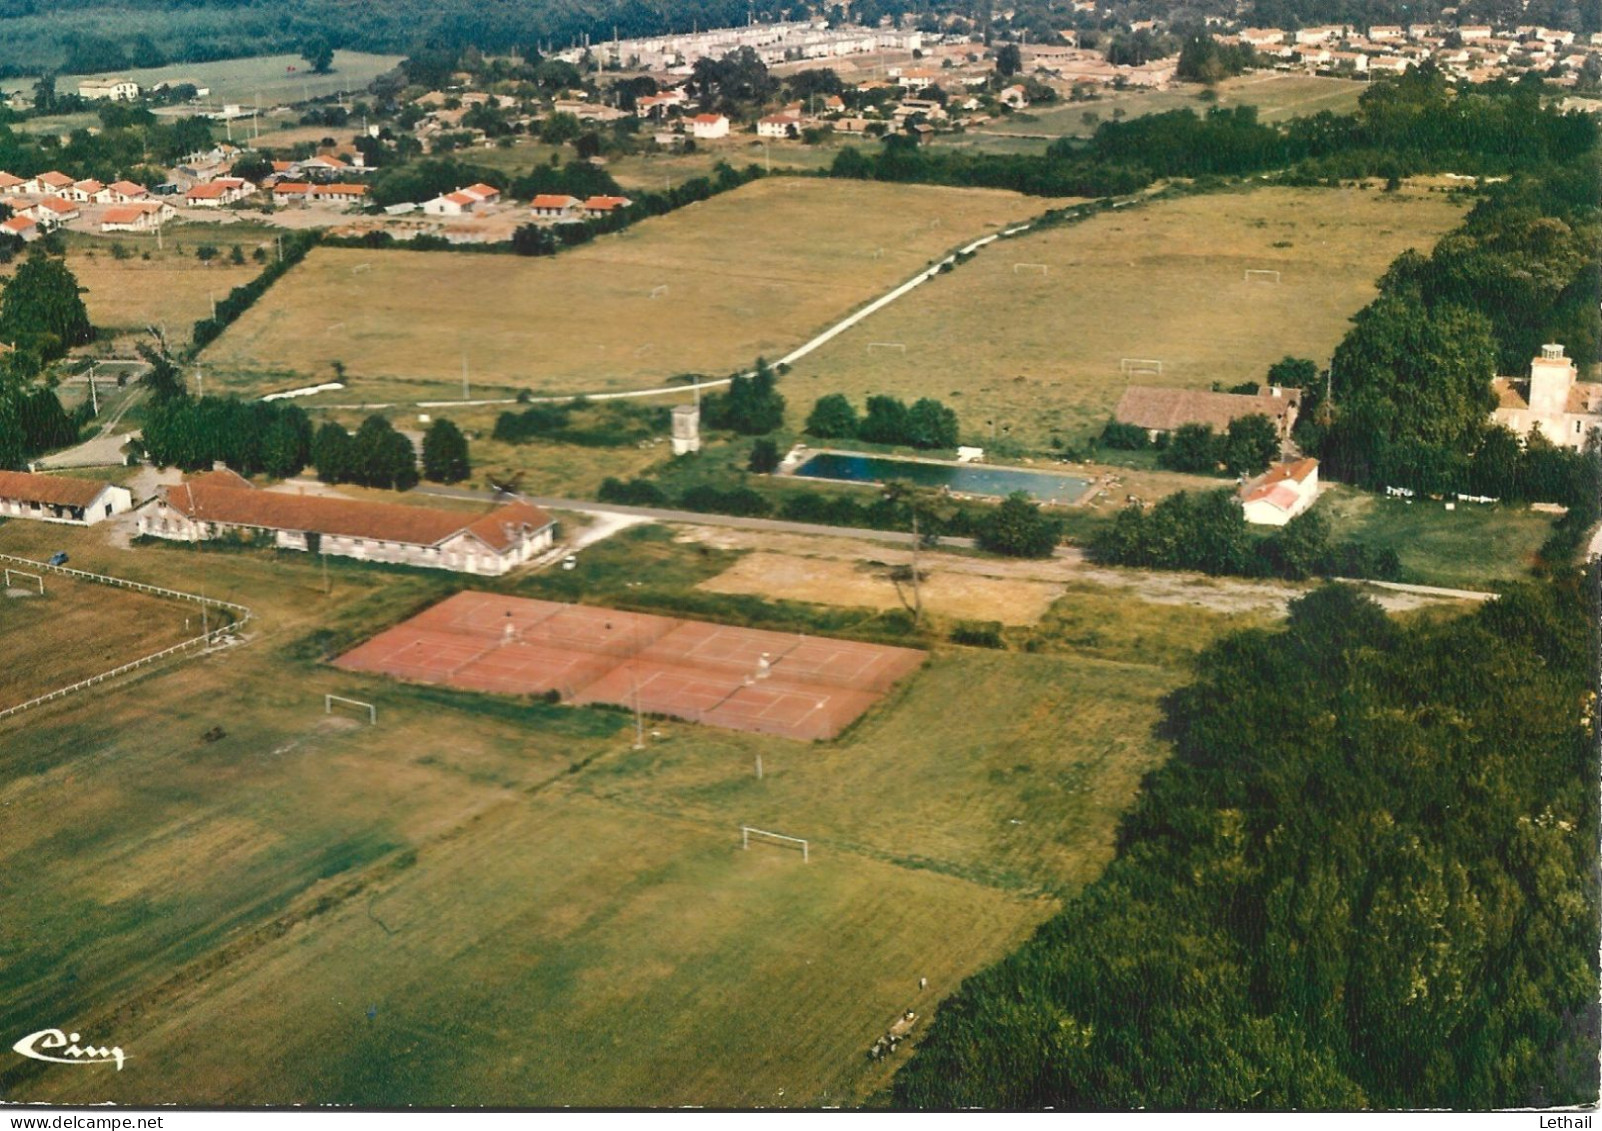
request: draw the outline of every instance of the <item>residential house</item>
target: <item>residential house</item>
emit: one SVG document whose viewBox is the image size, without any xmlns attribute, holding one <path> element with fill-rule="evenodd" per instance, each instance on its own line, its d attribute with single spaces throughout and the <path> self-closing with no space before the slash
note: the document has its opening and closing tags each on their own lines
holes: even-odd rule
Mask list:
<svg viewBox="0 0 1602 1131">
<path fill-rule="evenodd" d="M 603 217 L 630 206 L 632 202 L 628 197 L 595 195 L 590 197 L 583 202 L 582 208 L 585 215 L 594 218 Z"/>
<path fill-rule="evenodd" d="M 89 525 L 131 509 L 132 497 L 128 489 L 114 484 L 83 479 L 10 471 L 0 471 L 0 516 L 83 525 Z"/>
<path fill-rule="evenodd" d="M 1602 428 L 1602 383 L 1580 382 L 1574 361 L 1566 357 L 1562 344 L 1546 344 L 1541 347 L 1541 355 L 1532 360 L 1528 379 L 1498 377 L 1491 383 L 1499 401 L 1492 418 L 1522 437 L 1538 431 L 1554 444 L 1575 449 L 1582 449 L 1592 429 Z"/>
<path fill-rule="evenodd" d="M 1240 496 L 1246 522 L 1259 525 L 1284 526 L 1293 518 L 1307 510 L 1316 500 L 1318 493 L 1318 459 L 1304 458 L 1292 462 L 1278 464 L 1261 476 L 1242 485 Z"/>
<path fill-rule="evenodd" d="M 1016 84 L 1007 87 L 1000 91 L 998 97 L 1002 104 L 1014 110 L 1021 110 L 1027 107 L 1030 103 L 1024 87 Z"/>
<path fill-rule="evenodd" d="M 32 242 L 41 237 L 44 233 L 35 221 L 27 217 L 15 215 L 0 222 L 0 235 L 15 237 L 25 242 Z"/>
<path fill-rule="evenodd" d="M 1367 38 L 1374 43 L 1396 42 L 1405 39 L 1404 29 L 1398 25 L 1379 25 L 1369 27 Z"/>
<path fill-rule="evenodd" d="M 328 202 L 349 205 L 360 204 L 364 202 L 369 192 L 368 186 L 359 184 L 330 183 L 330 184 L 315 186 L 315 199 L 320 202 Z"/>
<path fill-rule="evenodd" d="M 105 203 L 118 204 L 130 204 L 142 201 L 148 200 L 150 194 L 145 187 L 125 180 L 119 180 L 106 187 L 103 193 Z"/>
<path fill-rule="evenodd" d="M 692 136 L 697 139 L 709 140 L 727 137 L 730 132 L 730 123 L 728 118 L 721 114 L 699 114 L 690 119 Z"/>
<path fill-rule="evenodd" d="M 272 186 L 272 196 L 274 201 L 278 203 L 287 203 L 297 201 L 309 203 L 313 198 L 313 186 L 310 182 L 298 181 L 280 181 Z"/>
<path fill-rule="evenodd" d="M 78 85 L 78 97 L 88 100 L 133 101 L 139 97 L 140 88 L 136 82 L 124 77 L 81 80 Z"/>
<path fill-rule="evenodd" d="M 36 191 L 60 195 L 64 189 L 71 187 L 74 183 L 74 179 L 58 171 L 53 170 L 39 175 L 33 179 L 39 187 Z"/>
<path fill-rule="evenodd" d="M 1114 410 L 1114 420 L 1146 429 L 1153 441 L 1162 433 L 1174 432 L 1183 424 L 1206 424 L 1222 434 L 1233 420 L 1252 415 L 1265 415 L 1274 423 L 1282 441 L 1288 437 L 1300 406 L 1301 390 L 1272 386 L 1261 389 L 1256 394 L 1237 394 L 1188 389 L 1130 385 L 1125 391 Z"/>
<path fill-rule="evenodd" d="M 787 114 L 776 114 L 761 118 L 757 123 L 757 133 L 759 137 L 775 139 L 787 139 L 799 137 L 800 130 L 797 119 Z"/>
<path fill-rule="evenodd" d="M 576 218 L 583 210 L 584 206 L 577 198 L 563 194 L 539 194 L 534 197 L 530 206 L 531 212 L 534 218 L 560 220 Z"/>
<path fill-rule="evenodd" d="M 25 179 L 6 172 L 0 171 L 0 194 L 15 195 L 24 193 L 29 182 Z"/>
<path fill-rule="evenodd" d="M 478 196 L 461 190 L 457 190 L 432 199 L 423 203 L 422 210 L 429 215 L 453 216 L 470 213 L 482 201 Z"/>
<path fill-rule="evenodd" d="M 164 202 L 146 202 L 110 207 L 101 217 L 101 232 L 124 231 L 143 232 L 159 228 L 162 223 L 176 215 L 176 210 Z"/>
<path fill-rule="evenodd" d="M 501 201 L 501 191 L 493 186 L 479 182 L 457 191 L 471 195 L 481 204 L 495 204 Z"/>
<path fill-rule="evenodd" d="M 63 189 L 60 195 L 65 199 L 78 203 L 89 203 L 97 201 L 97 194 L 103 192 L 105 187 L 102 183 L 92 179 L 85 179 Z"/>
<path fill-rule="evenodd" d="M 58 196 L 46 196 L 28 205 L 17 209 L 16 214 L 33 219 L 47 230 L 53 229 L 70 220 L 79 218 L 81 213 L 77 205 Z"/>
<path fill-rule="evenodd" d="M 435 508 L 260 490 L 230 471 L 220 470 L 191 478 L 185 483 L 163 489 L 155 505 L 139 518 L 140 534 L 182 541 L 202 541 L 238 533 L 268 535 L 278 548 L 497 577 L 552 547 L 556 524 L 547 512 L 523 502 L 504 505 L 480 516 Z"/>
<path fill-rule="evenodd" d="M 235 203 L 249 196 L 256 191 L 256 186 L 250 182 L 240 178 L 220 178 L 191 188 L 185 195 L 185 203 L 194 207 L 220 208 Z"/>
</svg>

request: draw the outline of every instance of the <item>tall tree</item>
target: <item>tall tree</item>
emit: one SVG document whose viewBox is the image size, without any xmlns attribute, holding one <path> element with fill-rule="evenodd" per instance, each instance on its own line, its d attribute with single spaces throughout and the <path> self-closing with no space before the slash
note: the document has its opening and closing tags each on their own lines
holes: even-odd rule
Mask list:
<svg viewBox="0 0 1602 1131">
<path fill-rule="evenodd" d="M 424 435 L 423 448 L 423 474 L 426 479 L 441 483 L 456 483 L 467 479 L 471 473 L 468 442 L 458 427 L 448 419 L 442 418 L 433 422 Z"/>
<path fill-rule="evenodd" d="M 22 349 L 30 349 L 45 361 L 64 356 L 70 348 L 92 341 L 93 332 L 77 280 L 62 260 L 53 258 L 36 248 L 0 292 L 0 339 Z"/>
<path fill-rule="evenodd" d="M 334 50 L 327 37 L 319 33 L 307 38 L 302 44 L 300 53 L 303 59 L 311 66 L 314 73 L 325 74 L 329 72 L 334 56 Z"/>
</svg>

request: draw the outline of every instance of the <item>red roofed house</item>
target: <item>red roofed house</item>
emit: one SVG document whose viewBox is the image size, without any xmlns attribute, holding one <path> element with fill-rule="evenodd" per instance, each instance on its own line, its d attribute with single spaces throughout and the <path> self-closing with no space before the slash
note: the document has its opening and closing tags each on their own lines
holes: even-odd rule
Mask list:
<svg viewBox="0 0 1602 1131">
<path fill-rule="evenodd" d="M 161 223 L 175 215 L 177 211 L 164 202 L 143 202 L 108 209 L 101 217 L 101 231 L 147 231 L 159 227 Z"/>
<path fill-rule="evenodd" d="M 61 190 L 61 196 L 65 199 L 79 203 L 87 203 L 96 201 L 98 194 L 104 191 L 105 187 L 102 183 L 92 179 L 87 179 L 76 182 L 72 185 Z"/>
<path fill-rule="evenodd" d="M 1136 425 L 1146 430 L 1153 441 L 1161 433 L 1173 431 L 1187 423 L 1211 425 L 1217 433 L 1225 431 L 1233 420 L 1250 415 L 1264 415 L 1274 422 L 1282 440 L 1288 437 L 1300 406 L 1300 390 L 1273 386 L 1262 388 L 1255 394 L 1221 393 L 1190 389 L 1129 385 L 1114 410 L 1114 418 L 1120 423 Z"/>
<path fill-rule="evenodd" d="M 720 114 L 699 114 L 689 120 L 692 134 L 696 139 L 715 139 L 729 136 L 730 124 L 728 118 Z"/>
<path fill-rule="evenodd" d="M 359 204 L 364 200 L 369 190 L 366 185 L 332 183 L 317 186 L 314 197 L 318 200 L 344 204 Z"/>
<path fill-rule="evenodd" d="M 1278 464 L 1261 477 L 1242 486 L 1241 495 L 1246 521 L 1253 524 L 1282 526 L 1312 505 L 1318 494 L 1318 460 L 1311 458 L 1304 458 L 1293 462 Z"/>
<path fill-rule="evenodd" d="M 191 206 L 217 208 L 231 204 L 250 196 L 257 187 L 250 182 L 239 178 L 224 177 L 195 186 L 185 194 L 185 203 Z"/>
<path fill-rule="evenodd" d="M 222 470 L 195 477 L 180 485 L 164 488 L 157 504 L 140 517 L 139 533 L 181 541 L 207 540 L 238 531 L 270 533 L 278 548 L 497 577 L 552 547 L 556 523 L 547 512 L 523 502 L 504 505 L 478 517 L 435 508 L 258 490 L 230 471 Z"/>
<path fill-rule="evenodd" d="M 272 187 L 274 201 L 290 201 L 297 200 L 309 202 L 313 197 L 313 187 L 309 182 L 280 181 Z"/>
<path fill-rule="evenodd" d="M 149 193 L 145 187 L 126 181 L 117 181 L 108 186 L 105 191 L 106 198 L 105 202 L 115 204 L 130 204 L 148 199 Z"/>
<path fill-rule="evenodd" d="M 541 194 L 535 196 L 531 202 L 531 212 L 536 218 L 551 219 L 563 219 L 575 217 L 584 207 L 582 202 L 572 196 L 553 194 Z"/>
<path fill-rule="evenodd" d="M 54 228 L 69 220 L 77 218 L 82 214 L 76 205 L 58 196 L 46 196 L 31 204 L 17 209 L 16 214 L 32 218 L 46 228 Z"/>
<path fill-rule="evenodd" d="M 460 190 L 445 194 L 423 203 L 422 208 L 425 213 L 433 215 L 461 215 L 471 212 L 474 207 L 482 202 L 479 196 Z"/>
<path fill-rule="evenodd" d="M 0 171 L 0 194 L 19 194 L 25 191 L 25 187 L 28 183 L 26 180 L 4 171 Z"/>
<path fill-rule="evenodd" d="M 582 208 L 586 215 L 592 217 L 601 217 L 615 212 L 631 205 L 632 201 L 628 198 L 615 196 L 592 196 L 583 202 Z"/>
<path fill-rule="evenodd" d="M 25 242 L 31 242 L 39 238 L 43 233 L 38 224 L 33 220 L 24 216 L 12 216 L 0 222 L 0 235 L 13 236 L 21 239 Z"/>
<path fill-rule="evenodd" d="M 784 139 L 799 137 L 799 123 L 797 118 L 782 113 L 763 117 L 757 123 L 757 134 L 762 137 Z"/>
<path fill-rule="evenodd" d="M 89 525 L 130 509 L 133 499 L 126 488 L 112 484 L 79 479 L 10 471 L 0 471 L 0 516 L 24 518 L 55 522 Z"/>
<path fill-rule="evenodd" d="M 41 187 L 41 191 L 59 193 L 64 189 L 71 186 L 74 182 L 72 178 L 58 171 L 53 170 L 39 175 L 34 179 Z"/>
<path fill-rule="evenodd" d="M 499 203 L 501 196 L 500 191 L 492 186 L 481 182 L 469 186 L 459 191 L 477 198 L 481 203 L 490 204 Z"/>
</svg>

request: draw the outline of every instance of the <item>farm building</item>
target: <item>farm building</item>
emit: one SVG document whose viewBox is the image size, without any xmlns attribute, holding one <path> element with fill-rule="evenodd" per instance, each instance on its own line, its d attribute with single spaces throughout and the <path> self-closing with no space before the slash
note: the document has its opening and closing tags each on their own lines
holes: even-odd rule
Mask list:
<svg viewBox="0 0 1602 1131">
<path fill-rule="evenodd" d="M 584 201 L 582 207 L 586 216 L 593 217 L 601 217 L 630 206 L 632 202 L 628 197 L 596 195 L 588 198 Z"/>
<path fill-rule="evenodd" d="M 186 204 L 197 207 L 221 207 L 234 203 L 247 197 L 255 191 L 255 186 L 251 182 L 238 178 L 219 178 L 190 188 L 185 195 Z"/>
<path fill-rule="evenodd" d="M 1252 394 L 1222 393 L 1190 389 L 1153 387 L 1130 385 L 1125 391 L 1114 411 L 1114 420 L 1146 429 L 1153 441 L 1160 434 L 1174 431 L 1184 424 L 1205 424 L 1222 433 L 1233 420 L 1252 415 L 1265 415 L 1274 423 L 1282 440 L 1288 437 L 1295 422 L 1300 403 L 1301 391 L 1272 385 Z"/>
<path fill-rule="evenodd" d="M 25 242 L 31 242 L 41 237 L 44 233 L 36 222 L 24 216 L 13 216 L 0 222 L 0 234 L 17 237 Z"/>
<path fill-rule="evenodd" d="M 86 79 L 79 82 L 78 89 L 78 97 L 88 100 L 133 101 L 138 98 L 140 89 L 137 83 L 128 78 L 114 77 L 99 79 Z"/>
<path fill-rule="evenodd" d="M 568 219 L 577 217 L 583 210 L 583 202 L 572 196 L 560 194 L 541 194 L 535 196 L 530 204 L 531 213 L 534 217 L 544 219 Z"/>
<path fill-rule="evenodd" d="M 1310 458 L 1304 458 L 1293 462 L 1278 464 L 1262 476 L 1243 485 L 1241 497 L 1246 521 L 1253 524 L 1283 526 L 1292 518 L 1308 509 L 1318 496 L 1318 460 Z"/>
<path fill-rule="evenodd" d="M 423 203 L 422 208 L 425 213 L 432 215 L 461 215 L 471 212 L 473 208 L 482 202 L 478 196 L 461 190 L 457 190 L 451 193 L 444 194 Z"/>
<path fill-rule="evenodd" d="M 552 546 L 556 523 L 545 511 L 524 503 L 507 504 L 478 517 L 432 508 L 258 490 L 232 471 L 218 470 L 164 489 L 154 506 L 139 519 L 140 534 L 182 541 L 200 541 L 234 534 L 267 535 L 279 548 L 498 577 Z"/>
<path fill-rule="evenodd" d="M 315 190 L 315 198 L 319 201 L 347 204 L 360 204 L 365 200 L 368 193 L 368 186 L 359 184 L 332 183 L 317 186 Z"/>
<path fill-rule="evenodd" d="M 133 501 L 128 489 L 112 484 L 80 479 L 0 470 L 0 516 L 23 518 L 81 525 L 89 525 L 130 509 Z"/>
<path fill-rule="evenodd" d="M 67 221 L 77 218 L 82 214 L 76 205 L 58 196 L 46 196 L 28 205 L 16 209 L 16 215 L 25 216 L 34 220 L 46 228 L 54 228 Z"/>
<path fill-rule="evenodd" d="M 1491 383 L 1499 401 L 1492 418 L 1522 437 L 1538 431 L 1556 445 L 1580 449 L 1593 429 L 1602 428 L 1602 383 L 1579 382 L 1575 363 L 1566 357 L 1562 344 L 1542 345 L 1542 356 L 1532 359 L 1529 379 L 1497 378 Z"/>
</svg>

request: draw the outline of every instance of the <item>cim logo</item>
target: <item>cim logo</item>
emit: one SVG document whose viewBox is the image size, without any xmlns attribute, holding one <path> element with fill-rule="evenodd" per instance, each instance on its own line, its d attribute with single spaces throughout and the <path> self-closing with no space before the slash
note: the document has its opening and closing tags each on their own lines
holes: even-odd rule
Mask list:
<svg viewBox="0 0 1602 1131">
<path fill-rule="evenodd" d="M 102 1063 L 115 1063 L 120 1072 L 126 1056 L 120 1047 L 98 1047 L 91 1045 L 80 1046 L 81 1035 L 75 1032 L 69 1035 L 58 1029 L 47 1029 L 30 1034 L 13 1044 L 13 1050 L 22 1056 L 45 1062 L 74 1065 Z M 60 1055 L 51 1055 L 58 1050 Z"/>
</svg>

